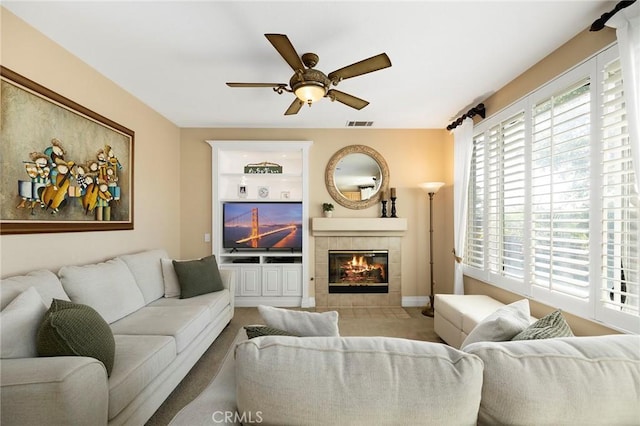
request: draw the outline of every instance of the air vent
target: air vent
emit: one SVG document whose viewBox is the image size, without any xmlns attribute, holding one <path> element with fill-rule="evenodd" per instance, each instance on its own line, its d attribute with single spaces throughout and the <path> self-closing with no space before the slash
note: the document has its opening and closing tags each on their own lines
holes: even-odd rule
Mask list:
<svg viewBox="0 0 640 426">
<path fill-rule="evenodd" d="M 370 127 L 373 125 L 373 121 L 349 121 L 346 126 L 349 127 Z"/>
</svg>

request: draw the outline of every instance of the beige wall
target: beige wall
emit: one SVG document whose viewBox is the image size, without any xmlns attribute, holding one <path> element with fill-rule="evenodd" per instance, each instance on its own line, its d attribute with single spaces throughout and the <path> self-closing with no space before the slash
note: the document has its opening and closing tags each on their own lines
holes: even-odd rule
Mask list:
<svg viewBox="0 0 640 426">
<path fill-rule="evenodd" d="M 79 264 L 103 260 L 118 254 L 138 251 L 149 248 L 164 247 L 174 256 L 180 255 L 180 220 L 179 133 L 178 128 L 109 80 L 0 6 L 1 20 L 1 64 L 6 67 L 126 127 L 135 131 L 134 212 L 134 231 L 124 231 L 18 235 L 5 235 L 0 237 L 0 274 L 4 277 L 42 268 L 54 270 L 65 264 Z"/>
<path fill-rule="evenodd" d="M 483 102 L 487 111 L 487 117 L 494 114 L 530 93 L 542 85 L 587 59 L 606 47 L 615 42 L 615 30 L 605 26 L 603 30 L 596 32 L 591 32 L 587 29 L 577 35 L 499 90 Z M 480 117 L 476 116 L 476 123 Z"/>
<path fill-rule="evenodd" d="M 313 141 L 310 151 L 310 217 L 322 216 L 321 204 L 332 200 L 324 184 L 325 167 L 331 156 L 342 147 L 354 144 L 367 145 L 379 152 L 387 161 L 390 171 L 390 186 L 397 188 L 397 215 L 407 218 L 409 229 L 403 241 L 402 275 L 403 279 L 402 296 L 426 296 L 428 292 L 428 209 L 427 196 L 418 188 L 418 184 L 425 181 L 443 181 L 447 184 L 434 198 L 434 277 L 439 286 L 438 292 L 452 292 L 453 266 L 451 252 L 453 245 L 453 143 L 451 135 L 445 130 L 305 129 L 181 129 L 181 178 L 183 194 L 190 194 L 182 197 L 181 253 L 187 258 L 210 254 L 212 249 L 211 243 L 204 243 L 204 233 L 212 233 L 213 239 L 217 238 L 219 230 L 211 228 L 211 148 L 204 140 L 308 140 Z M 380 205 L 364 210 L 350 210 L 335 203 L 334 217 L 377 217 L 380 213 Z M 309 253 L 310 274 L 313 278 L 313 253 Z M 314 287 L 310 285 L 310 295 L 314 294 Z M 309 243 L 313 251 L 313 238 Z"/>
<path fill-rule="evenodd" d="M 591 32 L 585 30 L 569 41 L 484 101 L 488 116 L 492 115 L 526 95 L 550 80 L 595 54 L 615 41 L 615 31 L 609 28 L 597 32 Z M 523 297 L 469 277 L 465 277 L 465 294 L 485 294 L 505 303 L 510 303 Z M 583 319 L 567 313 L 563 313 L 576 335 L 594 335 L 609 334 L 615 331 L 594 322 Z M 555 309 L 539 303 L 531 302 L 532 316 L 541 317 Z"/>
</svg>

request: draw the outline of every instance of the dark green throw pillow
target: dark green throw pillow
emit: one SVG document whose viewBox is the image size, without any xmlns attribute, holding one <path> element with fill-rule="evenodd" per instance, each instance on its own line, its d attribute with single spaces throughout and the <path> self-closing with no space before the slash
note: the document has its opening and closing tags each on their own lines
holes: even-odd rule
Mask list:
<svg viewBox="0 0 640 426">
<path fill-rule="evenodd" d="M 45 314 L 37 335 L 37 351 L 39 356 L 83 356 L 95 358 L 102 362 L 106 368 L 109 377 L 112 371 L 115 357 L 115 342 L 113 334 L 109 326 L 99 313 L 89 306 L 57 299 L 53 299 L 51 306 Z"/>
<path fill-rule="evenodd" d="M 512 338 L 512 340 L 530 340 L 563 337 L 572 337 L 574 336 L 568 324 L 562 315 L 560 310 L 556 310 L 540 319 Z"/>
<path fill-rule="evenodd" d="M 184 299 L 208 293 L 219 291 L 224 288 L 215 257 L 212 255 L 198 260 L 182 261 L 173 260 L 173 265 L 177 276 L 180 289 L 180 298 Z"/>
<path fill-rule="evenodd" d="M 248 338 L 251 339 L 262 336 L 275 335 L 290 336 L 299 337 L 284 330 L 282 330 L 277 328 L 265 326 L 245 326 L 244 328 L 246 331 Z"/>
</svg>

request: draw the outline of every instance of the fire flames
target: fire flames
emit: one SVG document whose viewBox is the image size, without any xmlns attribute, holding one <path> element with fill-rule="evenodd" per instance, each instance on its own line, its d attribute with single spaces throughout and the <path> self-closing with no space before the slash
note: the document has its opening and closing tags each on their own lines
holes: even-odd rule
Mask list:
<svg viewBox="0 0 640 426">
<path fill-rule="evenodd" d="M 385 269 L 382 264 L 375 263 L 369 264 L 365 256 L 360 256 L 354 255 L 351 261 L 349 261 L 342 265 L 343 281 L 352 282 L 358 282 L 362 281 L 367 282 L 386 282 Z"/>
</svg>

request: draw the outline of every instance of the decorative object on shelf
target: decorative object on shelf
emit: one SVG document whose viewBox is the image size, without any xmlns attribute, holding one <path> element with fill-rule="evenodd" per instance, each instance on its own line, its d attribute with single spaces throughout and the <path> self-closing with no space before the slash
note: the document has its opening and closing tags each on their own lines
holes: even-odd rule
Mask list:
<svg viewBox="0 0 640 426">
<path fill-rule="evenodd" d="M 239 184 L 238 187 L 238 197 L 241 198 L 247 198 L 247 189 L 246 185 L 242 184 Z"/>
<path fill-rule="evenodd" d="M 387 206 L 386 191 L 382 190 L 380 194 L 381 201 L 382 207 L 381 218 L 387 218 Z"/>
<path fill-rule="evenodd" d="M 397 200 L 396 193 L 396 188 L 390 188 L 391 197 L 390 195 L 391 203 L 391 218 L 395 218 L 397 217 L 396 212 L 396 198 Z"/>
<path fill-rule="evenodd" d="M 428 194 L 429 200 L 429 250 L 430 272 L 430 286 L 429 305 L 422 310 L 422 314 L 426 316 L 433 317 L 434 315 L 434 292 L 435 284 L 433 276 L 433 231 L 432 208 L 432 203 L 433 197 L 444 184 L 443 182 L 427 182 L 420 185 L 421 188 Z"/>
<path fill-rule="evenodd" d="M 260 162 L 262 163 L 247 164 L 244 168 L 244 174 L 282 174 L 282 166 L 276 163 L 266 162 Z"/>
<path fill-rule="evenodd" d="M 281 191 L 281 198 L 284 199 L 290 199 L 290 191 Z"/>
<path fill-rule="evenodd" d="M 332 203 L 323 203 L 322 207 L 323 209 L 324 216 L 329 218 L 332 217 L 334 206 Z"/>
<path fill-rule="evenodd" d="M 262 186 L 258 187 L 258 196 L 261 198 L 265 199 L 269 197 L 269 187 L 265 186 Z"/>
</svg>

